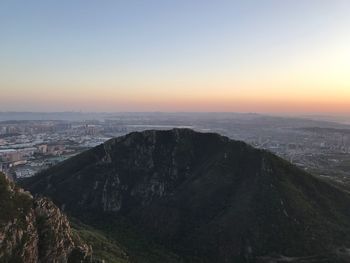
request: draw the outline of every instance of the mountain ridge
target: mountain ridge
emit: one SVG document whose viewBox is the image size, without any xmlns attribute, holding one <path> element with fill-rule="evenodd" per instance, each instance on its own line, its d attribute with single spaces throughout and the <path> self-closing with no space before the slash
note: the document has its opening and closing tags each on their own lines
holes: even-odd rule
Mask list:
<svg viewBox="0 0 350 263">
<path fill-rule="evenodd" d="M 122 217 L 157 243 L 173 251 L 185 260 L 198 258 L 198 262 L 229 262 L 257 262 L 273 256 L 298 258 L 320 256 L 327 260 L 329 254 L 338 259 L 338 249 L 350 247 L 350 239 L 346 233 L 350 233 L 350 199 L 349 195 L 312 176 L 269 152 L 256 149 L 242 142 L 234 141 L 220 135 L 211 133 L 200 133 L 187 129 L 174 129 L 167 131 L 158 131 L 152 130 L 133 133 L 113 139 L 23 182 L 24 186 L 36 194 L 48 195 L 60 207 L 79 218 L 79 214 L 98 214 L 111 216 L 115 220 Z"/>
</svg>

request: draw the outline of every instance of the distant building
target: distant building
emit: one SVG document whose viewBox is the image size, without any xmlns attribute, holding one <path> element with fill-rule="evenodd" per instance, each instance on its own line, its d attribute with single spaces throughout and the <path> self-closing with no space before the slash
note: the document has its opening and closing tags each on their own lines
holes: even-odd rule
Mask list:
<svg viewBox="0 0 350 263">
<path fill-rule="evenodd" d="M 38 151 L 43 154 L 46 154 L 48 151 L 48 145 L 44 144 L 43 145 L 39 145 L 38 147 Z"/>
<path fill-rule="evenodd" d="M 61 155 L 65 150 L 65 146 L 60 144 L 51 144 L 47 145 L 47 154 L 54 155 Z"/>
<path fill-rule="evenodd" d="M 85 128 L 85 135 L 88 135 L 93 136 L 97 135 L 98 131 L 98 127 L 94 125 L 86 125 Z"/>
<path fill-rule="evenodd" d="M 32 168 L 28 166 L 21 166 L 17 168 L 14 171 L 15 177 L 17 178 L 21 178 L 30 177 L 34 175 L 36 171 Z"/>
<path fill-rule="evenodd" d="M 20 161 L 22 157 L 20 152 L 14 149 L 7 149 L 3 150 L 0 150 L 0 158 L 2 161 L 9 162 L 13 162 Z"/>
<path fill-rule="evenodd" d="M 10 168 L 11 167 L 9 162 L 0 162 L 0 172 L 6 173 Z"/>
</svg>

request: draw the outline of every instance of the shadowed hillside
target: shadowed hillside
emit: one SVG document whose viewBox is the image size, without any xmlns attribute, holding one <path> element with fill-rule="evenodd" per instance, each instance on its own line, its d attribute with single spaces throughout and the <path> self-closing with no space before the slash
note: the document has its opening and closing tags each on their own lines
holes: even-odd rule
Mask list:
<svg viewBox="0 0 350 263">
<path fill-rule="evenodd" d="M 107 233 L 112 238 L 124 244 L 132 259 L 132 251 L 139 254 L 133 259 L 138 262 L 153 262 L 139 256 L 144 253 L 135 248 L 136 238 L 151 244 L 148 251 L 164 251 L 168 262 L 348 262 L 346 248 L 350 248 L 350 199 L 349 195 L 319 180 L 270 153 L 252 148 L 244 143 L 230 140 L 217 134 L 199 133 L 186 129 L 175 129 L 168 131 L 147 131 L 129 134 L 109 141 L 22 182 L 25 187 L 34 193 L 49 196 L 57 204 L 74 217 Z M 130 233 L 136 233 L 130 240 Z"/>
</svg>

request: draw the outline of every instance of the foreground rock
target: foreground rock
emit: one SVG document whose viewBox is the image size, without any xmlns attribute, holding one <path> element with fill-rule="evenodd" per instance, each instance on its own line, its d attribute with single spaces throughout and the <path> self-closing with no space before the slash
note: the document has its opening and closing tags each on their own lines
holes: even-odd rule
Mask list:
<svg viewBox="0 0 350 263">
<path fill-rule="evenodd" d="M 30 194 L 17 187 L 2 174 L 0 172 L 0 262 L 33 263 L 40 263 L 91 262 L 91 251 L 90 247 L 83 243 L 78 236 L 73 234 L 67 219 L 53 203 L 45 198 L 34 199 Z"/>
</svg>

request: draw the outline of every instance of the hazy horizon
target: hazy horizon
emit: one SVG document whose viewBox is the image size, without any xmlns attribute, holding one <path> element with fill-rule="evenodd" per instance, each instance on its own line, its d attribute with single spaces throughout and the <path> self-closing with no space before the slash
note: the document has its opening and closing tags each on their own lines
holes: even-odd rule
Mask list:
<svg viewBox="0 0 350 263">
<path fill-rule="evenodd" d="M 276 1 L 156 1 L 61 1 L 57 2 L 5 0 L 0 2 L 0 29 L 2 33 L 0 44 L 0 111 L 19 111 L 50 112 L 71 111 L 96 112 L 251 112 L 282 115 L 295 114 L 345 115 L 350 113 L 350 2 L 345 0 L 327 1 Z"/>
<path fill-rule="evenodd" d="M 51 110 L 27 110 L 21 111 L 1 109 L 0 114 L 228 114 L 251 115 L 257 115 L 277 117 L 296 118 L 302 118 L 319 119 L 326 118 L 346 120 L 346 123 L 350 123 L 350 113 L 344 112 L 335 113 L 329 112 L 266 112 L 232 111 L 156 111 L 94 111 L 72 110 L 57 110 L 59 111 Z"/>
</svg>

